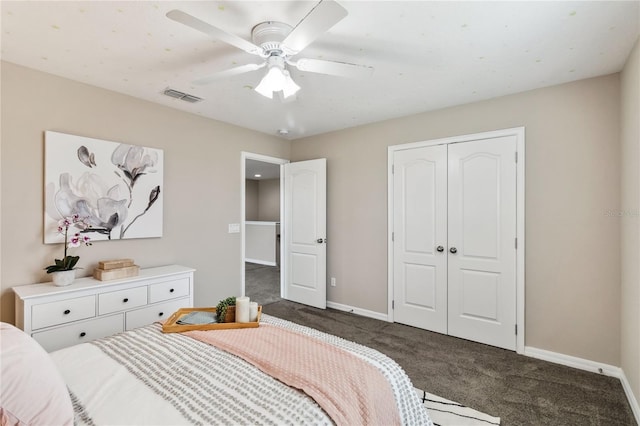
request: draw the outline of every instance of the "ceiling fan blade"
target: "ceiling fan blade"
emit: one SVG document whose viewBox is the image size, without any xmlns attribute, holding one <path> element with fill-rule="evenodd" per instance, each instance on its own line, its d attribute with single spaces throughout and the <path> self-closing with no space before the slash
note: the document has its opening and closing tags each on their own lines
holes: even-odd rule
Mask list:
<svg viewBox="0 0 640 426">
<path fill-rule="evenodd" d="M 261 48 L 252 43 L 233 34 L 229 33 L 188 14 L 179 10 L 171 10 L 166 15 L 168 18 L 211 36 L 213 38 L 219 40 L 252 54 L 260 56 L 263 52 Z"/>
<path fill-rule="evenodd" d="M 282 43 L 286 50 L 292 55 L 301 51 L 323 33 L 343 19 L 348 14 L 347 10 L 333 0 L 322 0 L 295 26 Z"/>
<path fill-rule="evenodd" d="M 205 85 L 219 79 L 257 70 L 264 67 L 266 64 L 266 62 L 261 64 L 252 64 L 254 63 L 239 66 L 215 73 L 197 80 L 193 81 L 193 84 L 200 85 Z"/>
<path fill-rule="evenodd" d="M 374 68 L 369 66 L 348 63 L 313 59 L 304 58 L 299 60 L 296 62 L 288 62 L 292 65 L 302 71 L 306 71 L 351 78 L 362 78 L 369 77 L 373 74 Z"/>
</svg>

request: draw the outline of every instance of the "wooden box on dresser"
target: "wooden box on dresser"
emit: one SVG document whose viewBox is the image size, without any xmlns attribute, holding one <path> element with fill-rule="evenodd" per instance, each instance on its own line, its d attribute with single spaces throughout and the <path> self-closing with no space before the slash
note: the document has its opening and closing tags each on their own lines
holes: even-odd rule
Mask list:
<svg viewBox="0 0 640 426">
<path fill-rule="evenodd" d="M 100 281 L 90 277 L 77 279 L 70 286 L 58 287 L 50 283 L 35 284 L 13 287 L 16 296 L 15 301 L 16 325 L 34 338 L 49 352 L 65 347 L 103 337 L 149 324 L 155 321 L 165 319 L 180 308 L 193 306 L 193 277 L 194 269 L 177 265 L 141 269 L 139 276 L 109 281 Z"/>
</svg>

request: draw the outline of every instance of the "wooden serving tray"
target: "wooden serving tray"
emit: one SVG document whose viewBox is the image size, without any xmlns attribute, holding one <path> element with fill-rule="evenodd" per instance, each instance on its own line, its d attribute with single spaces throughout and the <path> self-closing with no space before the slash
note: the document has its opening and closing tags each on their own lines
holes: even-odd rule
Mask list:
<svg viewBox="0 0 640 426">
<path fill-rule="evenodd" d="M 236 329 L 243 328 L 254 328 L 259 327 L 259 323 L 263 306 L 259 305 L 257 319 L 255 322 L 242 323 L 234 322 L 230 322 L 207 324 L 199 324 L 185 325 L 177 324 L 177 321 L 184 315 L 195 311 L 212 312 L 216 312 L 216 307 L 206 308 L 182 308 L 171 315 L 163 325 L 162 329 L 163 333 L 186 332 L 184 331 L 203 330 Z M 235 307 L 229 306 L 225 320 L 226 318 L 227 322 L 231 318 L 235 319 Z"/>
</svg>

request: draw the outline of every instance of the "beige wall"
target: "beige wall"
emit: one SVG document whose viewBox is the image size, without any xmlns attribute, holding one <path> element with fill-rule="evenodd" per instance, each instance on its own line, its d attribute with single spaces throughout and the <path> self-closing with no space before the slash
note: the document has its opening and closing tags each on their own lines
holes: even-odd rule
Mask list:
<svg viewBox="0 0 640 426">
<path fill-rule="evenodd" d="M 101 242 L 79 249 L 81 274 L 90 275 L 98 260 L 121 257 L 132 257 L 142 267 L 177 263 L 195 268 L 195 298 L 197 306 L 214 305 L 222 298 L 239 293 L 241 264 L 240 234 L 228 234 L 227 224 L 240 222 L 240 177 L 241 150 L 282 158 L 289 158 L 291 142 L 97 88 L 3 62 L 1 66 L 2 104 L 1 116 L 2 236 L 1 321 L 13 322 L 13 293 L 9 290 L 12 286 L 49 280 L 43 268 L 61 253 L 62 245 L 43 245 L 43 131 L 49 130 L 164 149 L 165 160 L 164 191 L 164 234 L 162 238 Z"/>
<path fill-rule="evenodd" d="M 259 220 L 259 186 L 257 180 L 246 179 L 245 192 L 245 220 L 250 221 L 255 221 Z"/>
<path fill-rule="evenodd" d="M 62 247 L 42 244 L 43 131 L 50 130 L 165 149 L 165 211 L 164 236 L 160 239 L 101 242 L 80 251 L 82 272 L 89 275 L 98 260 L 124 256 L 135 258 L 142 268 L 176 262 L 196 268 L 196 303 L 203 307 L 238 291 L 241 260 L 239 234 L 227 234 L 227 224 L 240 221 L 239 183 L 227 176 L 239 176 L 241 150 L 295 160 L 323 157 L 328 158 L 328 275 L 338 278 L 338 287 L 328 287 L 328 300 L 384 313 L 387 305 L 386 176 L 387 146 L 442 137 L 520 126 L 526 126 L 527 206 L 527 279 L 527 345 L 620 366 L 620 263 L 631 265 L 620 257 L 620 220 L 604 213 L 620 207 L 620 104 L 626 115 L 635 114 L 632 100 L 620 100 L 620 78 L 617 74 L 393 120 L 289 142 L 111 92 L 2 62 L 1 184 L 2 320 L 13 322 L 13 296 L 8 289 L 15 285 L 48 280 L 42 269 Z M 631 315 L 635 325 L 624 325 L 623 361 L 636 391 L 638 386 L 637 306 L 630 302 L 621 315 Z M 625 71 L 623 88 L 637 86 L 637 48 Z M 637 149 L 637 129 L 623 119 L 624 149 Z M 626 280 L 632 285 L 623 288 L 622 297 L 638 295 L 637 280 Z M 634 176 L 622 179 L 634 188 Z"/>
<path fill-rule="evenodd" d="M 280 179 L 267 179 L 259 181 L 259 196 L 258 200 L 259 204 L 258 208 L 260 221 L 269 221 L 280 222 Z"/>
<path fill-rule="evenodd" d="M 280 184 L 279 179 L 270 179 L 260 180 L 246 179 L 245 195 L 246 221 L 263 221 L 280 222 Z"/>
<path fill-rule="evenodd" d="M 622 272 L 621 301 L 621 366 L 630 384 L 636 399 L 640 405 L 640 172 L 640 38 L 634 48 L 623 70 L 621 77 L 621 133 L 622 149 L 621 198 L 620 211 L 623 215 L 619 218 L 621 222 Z"/>
<path fill-rule="evenodd" d="M 387 147 L 391 145 L 520 126 L 526 127 L 526 345 L 615 365 L 620 364 L 620 241 L 618 219 L 605 216 L 605 211 L 619 206 L 619 177 L 620 157 L 619 134 L 619 74 L 606 76 L 373 124 L 294 141 L 291 153 L 292 161 L 324 157 L 328 158 L 328 277 L 336 277 L 338 286 L 328 288 L 328 300 L 380 312 L 387 312 Z"/>
</svg>

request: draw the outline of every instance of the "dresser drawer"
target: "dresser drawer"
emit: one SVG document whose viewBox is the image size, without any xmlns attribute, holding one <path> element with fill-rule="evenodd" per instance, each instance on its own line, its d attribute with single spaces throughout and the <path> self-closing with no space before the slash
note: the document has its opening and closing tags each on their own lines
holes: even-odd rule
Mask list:
<svg viewBox="0 0 640 426">
<path fill-rule="evenodd" d="M 95 295 L 77 298 L 35 305 L 32 308 L 32 329 L 38 329 L 50 326 L 62 324 L 83 319 L 94 317 L 96 316 L 96 310 Z"/>
<path fill-rule="evenodd" d="M 183 278 L 150 285 L 149 288 L 149 303 L 154 303 L 166 300 L 181 298 L 189 295 L 189 285 L 190 281 L 189 278 Z"/>
<path fill-rule="evenodd" d="M 147 305 L 147 286 L 142 286 L 123 290 L 99 294 L 98 297 L 98 314 L 102 315 Z"/>
<path fill-rule="evenodd" d="M 153 323 L 155 321 L 163 321 L 169 318 L 176 311 L 181 308 L 190 306 L 189 298 L 185 298 L 177 300 L 163 303 L 128 312 L 126 312 L 125 327 L 126 330 L 130 330 Z"/>
<path fill-rule="evenodd" d="M 118 333 L 123 331 L 123 314 L 113 315 L 114 316 L 103 317 L 64 326 L 54 329 L 36 333 L 35 332 L 32 336 L 45 350 L 49 352 L 73 345 L 86 342 Z"/>
</svg>

